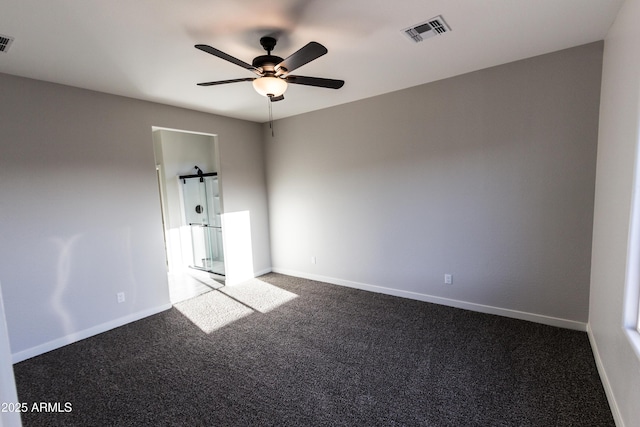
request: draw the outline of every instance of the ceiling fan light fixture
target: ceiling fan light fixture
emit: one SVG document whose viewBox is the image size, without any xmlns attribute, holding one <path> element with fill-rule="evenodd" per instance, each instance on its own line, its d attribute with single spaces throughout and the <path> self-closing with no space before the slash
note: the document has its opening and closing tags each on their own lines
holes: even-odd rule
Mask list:
<svg viewBox="0 0 640 427">
<path fill-rule="evenodd" d="M 261 95 L 267 97 L 277 97 L 283 95 L 286 90 L 288 86 L 287 82 L 283 79 L 276 77 L 269 76 L 265 76 L 253 80 L 253 86 L 256 91 Z"/>
</svg>

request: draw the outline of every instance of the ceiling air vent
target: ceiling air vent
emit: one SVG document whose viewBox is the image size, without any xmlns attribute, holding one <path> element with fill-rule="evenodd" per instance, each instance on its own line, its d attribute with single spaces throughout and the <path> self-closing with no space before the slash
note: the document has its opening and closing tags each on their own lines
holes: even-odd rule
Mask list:
<svg viewBox="0 0 640 427">
<path fill-rule="evenodd" d="M 446 23 L 441 15 L 438 16 L 403 30 L 403 34 L 416 43 L 423 41 L 423 40 L 437 35 L 441 35 L 452 30 Z"/>
<path fill-rule="evenodd" d="M 0 33 L 0 53 L 7 52 L 12 43 L 14 39 L 14 38 L 7 36 L 1 35 Z"/>
</svg>

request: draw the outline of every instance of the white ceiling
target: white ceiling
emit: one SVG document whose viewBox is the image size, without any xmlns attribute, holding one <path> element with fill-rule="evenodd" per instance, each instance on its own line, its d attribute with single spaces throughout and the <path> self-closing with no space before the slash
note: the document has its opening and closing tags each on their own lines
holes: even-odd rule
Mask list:
<svg viewBox="0 0 640 427">
<path fill-rule="evenodd" d="M 254 91 L 250 82 L 200 88 L 195 83 L 255 76 L 251 72 L 193 48 L 196 43 L 208 44 L 248 63 L 256 56 L 264 54 L 259 42 L 259 37 L 276 31 L 281 35 L 273 54 L 285 58 L 310 41 L 317 41 L 328 48 L 328 54 L 296 70 L 293 74 L 346 80 L 345 86 L 339 90 L 290 85 L 284 101 L 272 104 L 274 117 L 281 118 L 357 100 L 484 68 L 603 39 L 623 0 L 252 0 L 3 0 L 0 10 L 0 34 L 16 38 L 8 52 L 0 54 L 0 72 L 162 103 L 259 122 L 268 121 L 268 101 Z M 409 42 L 400 30 L 441 14 L 453 31 L 417 44 Z"/>
</svg>

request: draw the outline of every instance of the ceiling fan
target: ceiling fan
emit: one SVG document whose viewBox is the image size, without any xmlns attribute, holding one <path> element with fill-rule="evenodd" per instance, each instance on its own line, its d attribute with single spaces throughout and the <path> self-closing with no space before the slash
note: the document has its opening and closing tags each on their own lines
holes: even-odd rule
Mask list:
<svg viewBox="0 0 640 427">
<path fill-rule="evenodd" d="M 239 82 L 252 81 L 255 90 L 260 94 L 267 97 L 273 102 L 283 100 L 288 83 L 335 89 L 339 89 L 344 85 L 344 81 L 324 78 L 289 75 L 290 72 L 320 57 L 328 52 L 326 48 L 320 44 L 312 41 L 285 59 L 271 54 L 277 42 L 275 38 L 268 36 L 260 38 L 260 44 L 267 51 L 267 55 L 262 55 L 253 59 L 252 64 L 247 63 L 210 46 L 202 44 L 195 45 L 196 48 L 253 72 L 260 77 L 252 77 L 210 82 L 198 83 L 199 86 L 209 86 Z"/>
</svg>

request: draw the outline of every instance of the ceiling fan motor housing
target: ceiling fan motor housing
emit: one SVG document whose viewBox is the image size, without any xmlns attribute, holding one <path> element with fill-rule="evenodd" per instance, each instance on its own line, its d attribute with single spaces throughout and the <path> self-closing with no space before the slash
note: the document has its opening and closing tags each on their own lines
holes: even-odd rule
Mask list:
<svg viewBox="0 0 640 427">
<path fill-rule="evenodd" d="M 262 69 L 265 73 L 271 72 L 275 72 L 274 68 L 276 64 L 278 64 L 283 61 L 283 58 L 277 56 L 271 55 L 262 55 L 254 58 L 252 62 L 252 66 L 258 68 Z"/>
<path fill-rule="evenodd" d="M 252 64 L 253 66 L 262 70 L 265 74 L 267 76 L 275 75 L 276 73 L 275 66 L 283 61 L 283 58 L 271 54 L 271 52 L 275 47 L 278 41 L 274 38 L 269 36 L 265 36 L 260 39 L 260 43 L 263 48 L 267 51 L 267 55 L 259 56 L 253 59 Z"/>
</svg>

